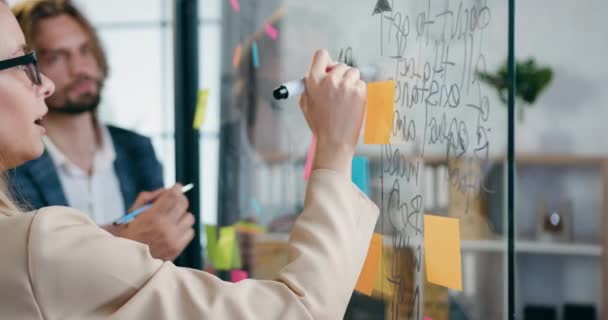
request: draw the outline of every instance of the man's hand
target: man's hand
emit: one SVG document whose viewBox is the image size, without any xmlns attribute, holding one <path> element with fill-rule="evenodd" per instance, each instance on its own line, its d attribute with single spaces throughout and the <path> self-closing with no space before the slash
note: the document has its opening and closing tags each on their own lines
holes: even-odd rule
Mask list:
<svg viewBox="0 0 608 320">
<path fill-rule="evenodd" d="M 167 261 L 172 261 L 181 253 L 194 237 L 194 231 L 192 227 L 194 223 L 194 217 L 191 213 L 187 211 L 189 204 L 187 199 L 181 192 L 182 185 L 176 184 L 172 188 L 140 193 L 129 212 L 147 203 L 154 202 L 150 208 L 138 216 L 132 221 L 126 225 L 119 228 L 117 235 L 118 236 L 147 244 L 153 257 Z"/>
</svg>

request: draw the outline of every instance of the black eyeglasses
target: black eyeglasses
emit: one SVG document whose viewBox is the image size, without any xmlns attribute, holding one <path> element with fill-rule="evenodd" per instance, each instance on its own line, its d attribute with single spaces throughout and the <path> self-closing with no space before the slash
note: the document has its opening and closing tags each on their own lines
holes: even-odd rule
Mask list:
<svg viewBox="0 0 608 320">
<path fill-rule="evenodd" d="M 42 83 L 38 62 L 35 52 L 30 53 L 20 57 L 4 60 L 0 61 L 0 70 L 3 70 L 15 67 L 22 67 L 25 72 L 32 82 L 37 85 L 41 85 Z"/>
</svg>

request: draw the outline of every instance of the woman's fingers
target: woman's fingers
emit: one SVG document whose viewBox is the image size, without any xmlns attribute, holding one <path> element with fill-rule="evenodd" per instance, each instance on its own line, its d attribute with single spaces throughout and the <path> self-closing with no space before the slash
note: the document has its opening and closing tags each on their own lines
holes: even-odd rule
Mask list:
<svg viewBox="0 0 608 320">
<path fill-rule="evenodd" d="M 309 81 L 320 82 L 326 76 L 327 70 L 333 63 L 333 62 L 329 54 L 326 50 L 317 50 L 314 55 L 313 60 L 308 73 L 307 80 L 307 85 Z"/>
<path fill-rule="evenodd" d="M 355 68 L 351 68 L 345 73 L 344 78 L 344 84 L 347 85 L 353 86 L 357 86 L 357 82 L 360 81 L 360 71 Z"/>
</svg>

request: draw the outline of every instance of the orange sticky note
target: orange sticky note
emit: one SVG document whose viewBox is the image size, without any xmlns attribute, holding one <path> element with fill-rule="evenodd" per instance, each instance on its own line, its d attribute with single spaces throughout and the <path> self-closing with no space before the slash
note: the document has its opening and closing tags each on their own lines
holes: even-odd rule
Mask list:
<svg viewBox="0 0 608 320">
<path fill-rule="evenodd" d="M 426 274 L 429 282 L 456 290 L 462 291 L 462 275 L 459 219 L 442 217 L 430 215 L 424 215 L 424 236 L 425 256 Z"/>
<path fill-rule="evenodd" d="M 389 144 L 392 129 L 394 108 L 395 85 L 393 80 L 389 81 L 369 83 L 367 87 L 367 100 L 364 139 L 364 144 Z"/>
<path fill-rule="evenodd" d="M 358 279 L 355 289 L 360 292 L 369 296 L 371 296 L 376 281 L 379 268 L 382 251 L 382 235 L 378 234 L 374 234 L 371 240 L 366 259 Z"/>
<path fill-rule="evenodd" d="M 235 49 L 233 57 L 233 68 L 236 69 L 237 69 L 240 64 L 241 59 L 242 55 L 242 45 L 240 44 L 239 43 Z"/>
</svg>

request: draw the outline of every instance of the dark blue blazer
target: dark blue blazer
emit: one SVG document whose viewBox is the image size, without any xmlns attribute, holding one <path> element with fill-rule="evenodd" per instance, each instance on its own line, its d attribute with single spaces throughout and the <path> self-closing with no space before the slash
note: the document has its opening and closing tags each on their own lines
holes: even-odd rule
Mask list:
<svg viewBox="0 0 608 320">
<path fill-rule="evenodd" d="M 163 187 L 163 177 L 161 164 L 156 157 L 150 139 L 130 131 L 112 126 L 107 126 L 114 145 L 116 156 L 114 168 L 119 181 L 125 207 L 129 208 L 134 202 L 139 192 L 155 190 Z M 47 206 L 69 206 L 56 169 L 49 154 L 46 150 L 41 157 L 26 163 L 9 172 L 9 184 L 14 200 L 25 208 L 36 209 Z"/>
</svg>

